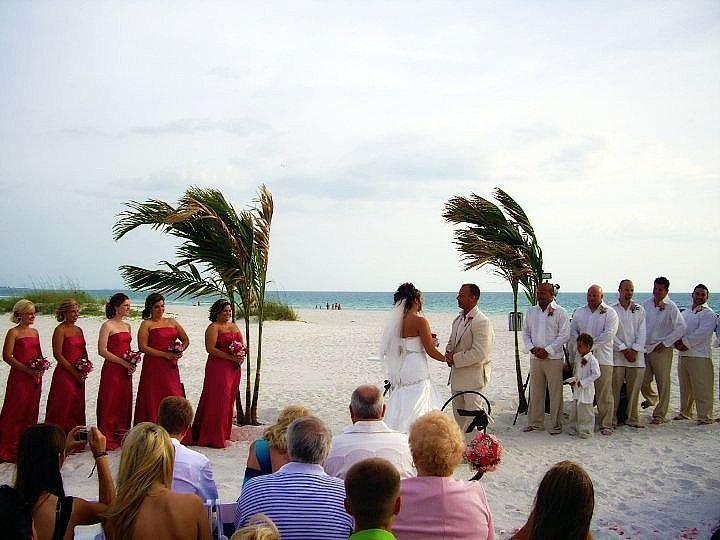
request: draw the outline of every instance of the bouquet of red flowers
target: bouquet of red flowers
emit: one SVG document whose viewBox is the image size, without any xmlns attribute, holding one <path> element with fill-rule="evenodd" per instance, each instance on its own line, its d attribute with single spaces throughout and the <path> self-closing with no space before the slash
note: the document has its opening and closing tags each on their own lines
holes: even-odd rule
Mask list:
<svg viewBox="0 0 720 540">
<path fill-rule="evenodd" d="M 127 350 L 123 355 L 123 359 L 129 363 L 135 368 L 142 360 L 143 356 L 141 352 L 137 351 Z M 132 375 L 129 371 L 128 376 Z"/>
<path fill-rule="evenodd" d="M 490 472 L 496 470 L 501 463 L 503 451 L 503 446 L 497 437 L 480 431 L 475 437 L 467 446 L 463 454 L 469 463 L 472 469 L 478 472 L 472 480 L 480 479 L 485 472 Z"/>
<path fill-rule="evenodd" d="M 82 358 L 75 362 L 74 366 L 76 370 L 86 375 L 91 372 L 94 368 L 93 364 L 86 358 Z"/>
<path fill-rule="evenodd" d="M 242 358 L 246 356 L 247 350 L 244 344 L 240 341 L 234 340 L 229 345 L 229 352 L 234 356 Z"/>
<path fill-rule="evenodd" d="M 184 346 L 182 342 L 178 339 L 176 339 L 175 342 L 168 347 L 168 352 L 180 353 L 184 351 Z"/>
<path fill-rule="evenodd" d="M 48 370 L 51 366 L 50 361 L 45 357 L 38 357 L 30 362 L 29 368 L 36 370 L 43 371 Z"/>
</svg>

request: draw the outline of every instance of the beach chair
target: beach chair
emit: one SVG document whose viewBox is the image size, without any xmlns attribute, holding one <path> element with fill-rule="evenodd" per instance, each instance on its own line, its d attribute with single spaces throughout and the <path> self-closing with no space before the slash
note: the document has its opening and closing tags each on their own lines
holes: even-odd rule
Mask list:
<svg viewBox="0 0 720 540">
<path fill-rule="evenodd" d="M 236 501 L 229 503 L 223 503 L 218 500 L 217 503 L 217 508 L 218 530 L 224 538 L 230 538 L 235 531 L 235 514 L 237 502 Z"/>
<path fill-rule="evenodd" d="M 105 539 L 101 524 L 95 524 L 93 525 L 76 525 L 74 529 L 74 540 L 105 540 Z"/>
</svg>

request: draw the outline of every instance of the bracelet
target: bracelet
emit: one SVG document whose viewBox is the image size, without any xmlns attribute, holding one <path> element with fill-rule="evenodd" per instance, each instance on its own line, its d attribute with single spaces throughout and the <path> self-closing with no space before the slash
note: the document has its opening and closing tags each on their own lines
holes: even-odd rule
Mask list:
<svg viewBox="0 0 720 540">
<path fill-rule="evenodd" d="M 98 453 L 93 453 L 93 458 L 97 460 L 98 459 L 109 454 L 108 453 L 107 451 L 103 451 Z"/>
</svg>

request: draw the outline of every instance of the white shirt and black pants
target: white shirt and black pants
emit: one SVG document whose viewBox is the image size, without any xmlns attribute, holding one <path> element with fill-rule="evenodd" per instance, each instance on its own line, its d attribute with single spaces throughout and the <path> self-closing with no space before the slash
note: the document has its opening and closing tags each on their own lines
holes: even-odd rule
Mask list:
<svg viewBox="0 0 720 540">
<path fill-rule="evenodd" d="M 550 395 L 550 434 L 558 434 L 562 432 L 563 393 L 563 347 L 570 338 L 570 325 L 567 313 L 564 309 L 553 301 L 543 311 L 538 304 L 530 308 L 527 312 L 522 334 L 525 351 L 529 352 L 536 348 L 543 348 L 549 355 L 543 360 L 531 354 L 530 365 L 530 394 L 529 398 L 527 431 L 544 430 L 544 412 L 546 385 Z"/>
<path fill-rule="evenodd" d="M 652 297 L 642 303 L 646 313 L 646 355 L 645 359 L 646 367 L 641 391 L 646 400 L 642 403 L 643 408 L 655 405 L 652 415 L 652 423 L 659 424 L 667 422 L 667 414 L 670 397 L 671 371 L 673 355 L 673 344 L 685 334 L 686 324 L 676 304 L 666 297 L 657 307 Z M 651 385 L 654 376 L 657 386 L 657 393 Z M 660 350 L 654 350 L 661 344 Z"/>
<path fill-rule="evenodd" d="M 645 370 L 644 349 L 645 351 L 646 332 L 645 311 L 642 305 L 631 302 L 626 309 L 618 302 L 612 306 L 618 315 L 619 323 L 613 346 L 614 363 L 613 370 L 613 392 L 615 412 L 613 418 L 614 426 L 618 423 L 617 416 L 622 385 L 626 383 L 627 394 L 626 425 L 637 428 L 644 428 L 639 419 L 639 396 Z M 632 350 L 635 356 L 633 361 L 628 360 L 625 355 L 626 350 Z"/>
<path fill-rule="evenodd" d="M 714 396 L 714 370 L 712 361 L 711 348 L 712 335 L 717 323 L 717 317 L 714 312 L 706 303 L 693 309 L 688 309 L 682 312 L 682 316 L 686 324 L 686 330 L 681 342 L 689 349 L 681 352 L 678 362 L 678 375 L 680 390 L 680 414 L 674 419 L 687 419 L 692 418 L 692 409 L 694 403 L 697 409 L 697 419 L 699 424 L 711 424 L 714 420 L 713 408 Z"/>
</svg>

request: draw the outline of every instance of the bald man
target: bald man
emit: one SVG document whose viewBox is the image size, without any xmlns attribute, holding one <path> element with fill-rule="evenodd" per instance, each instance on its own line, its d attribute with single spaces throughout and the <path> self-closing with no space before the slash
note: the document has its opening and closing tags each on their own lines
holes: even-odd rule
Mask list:
<svg viewBox="0 0 720 540">
<path fill-rule="evenodd" d="M 587 305 L 574 310 L 571 326 L 571 344 L 575 343 L 578 335 L 585 332 L 594 338 L 594 345 L 592 351 L 600 366 L 601 375 L 595 382 L 595 394 L 600 420 L 600 430 L 602 435 L 611 435 L 613 431 L 614 400 L 612 390 L 613 368 L 613 345 L 619 323 L 617 312 L 605 302 L 602 288 L 595 284 L 590 286 L 587 292 Z M 573 347 L 573 361 L 580 361 L 575 347 Z"/>
<path fill-rule="evenodd" d="M 563 376 L 563 346 L 568 342 L 570 335 L 570 322 L 566 311 L 554 301 L 555 288 L 551 283 L 541 283 L 536 290 L 537 304 L 527 311 L 522 333 L 525 351 L 531 354 L 530 365 L 530 393 L 528 413 L 528 422 L 524 432 L 544 430 L 544 410 L 546 386 L 550 396 L 550 435 L 562 433 Z"/>
</svg>

